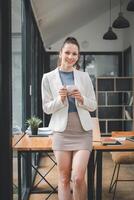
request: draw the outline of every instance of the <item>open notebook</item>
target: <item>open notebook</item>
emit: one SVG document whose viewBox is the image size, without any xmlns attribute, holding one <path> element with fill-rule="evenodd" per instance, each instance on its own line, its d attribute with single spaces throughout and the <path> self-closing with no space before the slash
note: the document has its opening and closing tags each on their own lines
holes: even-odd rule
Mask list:
<svg viewBox="0 0 134 200">
<path fill-rule="evenodd" d="M 117 141 L 119 140 L 113 137 L 109 137 L 105 136 L 107 137 L 103 137 L 101 143 L 104 145 L 121 145 L 121 142 L 119 141 Z"/>
</svg>

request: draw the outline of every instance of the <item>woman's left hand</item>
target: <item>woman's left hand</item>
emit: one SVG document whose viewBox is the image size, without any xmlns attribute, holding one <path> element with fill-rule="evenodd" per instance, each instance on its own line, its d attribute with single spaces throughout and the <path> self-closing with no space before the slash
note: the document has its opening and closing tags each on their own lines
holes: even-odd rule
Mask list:
<svg viewBox="0 0 134 200">
<path fill-rule="evenodd" d="M 74 90 L 67 95 L 72 96 L 70 97 L 74 98 L 81 104 L 83 104 L 83 98 L 81 94 L 78 89 L 76 89 Z"/>
</svg>

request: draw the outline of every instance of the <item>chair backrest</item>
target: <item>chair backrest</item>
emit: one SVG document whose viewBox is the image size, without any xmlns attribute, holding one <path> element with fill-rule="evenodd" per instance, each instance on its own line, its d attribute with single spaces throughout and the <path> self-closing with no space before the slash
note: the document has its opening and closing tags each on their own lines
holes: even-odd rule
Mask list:
<svg viewBox="0 0 134 200">
<path fill-rule="evenodd" d="M 100 130 L 99 121 L 97 117 L 92 117 L 91 120 L 92 118 L 93 132 L 93 142 L 97 141 L 101 141 L 101 137 Z"/>
<path fill-rule="evenodd" d="M 134 136 L 134 131 L 112 131 L 112 137 L 120 137 L 123 136 L 121 137 L 128 136 Z"/>
</svg>

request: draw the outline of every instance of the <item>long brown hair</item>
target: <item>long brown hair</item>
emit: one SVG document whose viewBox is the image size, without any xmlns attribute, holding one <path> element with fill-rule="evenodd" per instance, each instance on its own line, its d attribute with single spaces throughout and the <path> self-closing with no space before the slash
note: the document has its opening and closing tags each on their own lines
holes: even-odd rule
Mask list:
<svg viewBox="0 0 134 200">
<path fill-rule="evenodd" d="M 79 53 L 80 51 L 80 46 L 76 38 L 72 37 L 67 37 L 63 43 L 63 44 L 60 51 L 62 51 L 62 49 L 65 45 L 66 44 L 73 44 L 77 46 L 78 48 Z M 61 60 L 59 56 L 57 63 L 57 66 L 60 66 L 61 62 Z M 78 61 L 77 62 L 78 64 Z"/>
</svg>

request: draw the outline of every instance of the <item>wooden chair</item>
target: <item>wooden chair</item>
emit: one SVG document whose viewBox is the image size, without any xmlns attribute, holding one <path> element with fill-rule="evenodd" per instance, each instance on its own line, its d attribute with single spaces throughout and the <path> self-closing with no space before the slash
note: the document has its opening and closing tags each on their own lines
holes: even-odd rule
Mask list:
<svg viewBox="0 0 134 200">
<path fill-rule="evenodd" d="M 101 137 L 100 130 L 99 121 L 97 117 L 92 117 L 91 120 L 92 118 L 93 132 L 93 142 L 97 142 L 101 141 Z"/>
<path fill-rule="evenodd" d="M 114 167 L 112 178 L 110 183 L 109 192 L 113 192 L 113 197 L 112 199 L 114 200 L 115 198 L 117 186 L 117 182 L 120 181 L 134 181 L 134 180 L 119 179 L 119 174 L 121 165 L 123 164 L 127 165 L 134 164 L 134 152 L 111 152 L 112 156 L 112 160 L 113 160 L 115 166 Z M 119 131 L 115 132 L 112 132 L 112 137 L 119 137 L 134 136 L 134 131 Z"/>
</svg>

